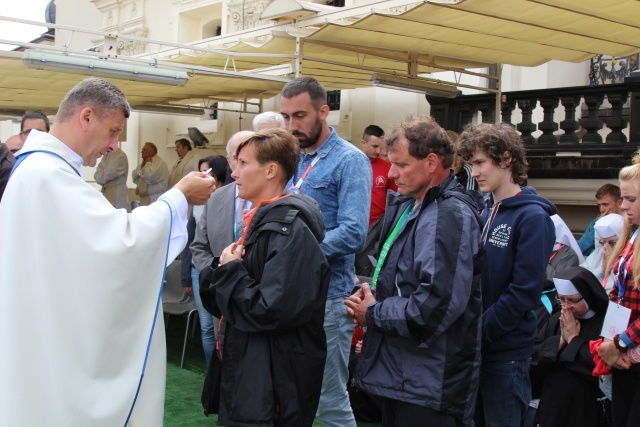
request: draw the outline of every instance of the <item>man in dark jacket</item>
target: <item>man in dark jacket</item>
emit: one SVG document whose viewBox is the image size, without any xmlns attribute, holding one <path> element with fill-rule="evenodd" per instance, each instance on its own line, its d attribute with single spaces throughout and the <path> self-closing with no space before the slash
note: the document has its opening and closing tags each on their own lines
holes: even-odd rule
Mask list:
<svg viewBox="0 0 640 427">
<path fill-rule="evenodd" d="M 524 147 L 519 135 L 510 124 L 483 124 L 467 127 L 460 137 L 460 155 L 472 164 L 472 177 L 477 179 L 481 192 L 488 193 L 483 218 L 486 224 L 483 231 L 483 240 L 486 257 L 482 278 L 483 315 L 482 320 L 482 364 L 480 376 L 480 399 L 476 416 L 476 425 L 496 427 L 519 426 L 531 399 L 529 371 L 533 345 L 537 330 L 535 310 L 539 305 L 547 266 L 555 240 L 555 231 L 550 215 L 556 214 L 556 208 L 550 201 L 537 195 L 533 188 L 520 186 L 526 177 L 527 166 Z"/>
<path fill-rule="evenodd" d="M 361 326 L 367 326 L 361 357 L 355 372 L 356 386 L 369 393 L 383 397 L 383 427 L 422 427 L 427 419 L 431 425 L 446 426 L 469 425 L 472 421 L 479 379 L 481 294 L 480 286 L 481 242 L 480 198 L 476 192 L 468 192 L 460 187 L 450 167 L 455 149 L 446 133 L 433 119 L 425 117 L 409 118 L 387 136 L 388 158 L 391 163 L 389 178 L 395 180 L 400 196 L 389 196 L 381 237 L 382 247 L 370 286 L 366 284 L 346 301 L 348 315 Z"/>
</svg>

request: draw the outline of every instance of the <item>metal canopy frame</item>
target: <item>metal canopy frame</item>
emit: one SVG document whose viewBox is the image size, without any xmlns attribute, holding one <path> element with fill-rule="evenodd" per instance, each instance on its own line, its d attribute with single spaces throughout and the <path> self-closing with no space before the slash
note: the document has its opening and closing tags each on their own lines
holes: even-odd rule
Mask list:
<svg viewBox="0 0 640 427">
<path fill-rule="evenodd" d="M 149 52 L 135 57 L 118 57 L 114 59 L 185 69 L 200 79 L 212 79 L 206 84 L 192 77 L 182 93 L 166 94 L 163 102 L 187 105 L 204 101 L 258 99 L 277 94 L 282 85 L 295 75 L 309 75 L 318 78 L 328 90 L 371 87 L 371 74 L 381 73 L 416 79 L 438 71 L 446 71 L 494 80 L 496 89 L 452 82 L 458 87 L 475 89 L 496 94 L 496 111 L 500 111 L 502 64 L 534 66 L 553 60 L 580 62 L 599 54 L 623 56 L 640 51 L 639 0 L 620 0 L 603 8 L 601 0 L 510 0 L 507 8 L 502 0 L 382 0 L 363 5 L 339 8 L 305 6 L 302 1 L 286 0 L 293 13 L 281 10 L 274 14 L 278 20 L 259 27 L 188 44 L 180 44 L 73 28 L 67 26 L 4 18 L 0 19 L 99 35 L 111 46 L 114 38 L 144 42 L 150 47 Z M 249 90 L 218 92 L 225 86 L 241 81 Z M 496 74 L 484 73 L 473 69 L 494 67 Z M 0 99 L 0 110 L 10 107 Z M 0 66 L 0 87 L 4 87 L 2 71 Z M 157 102 L 143 99 L 138 104 Z M 304 13 L 297 13 L 295 7 L 302 7 Z M 71 54 L 71 49 L 60 47 Z"/>
</svg>

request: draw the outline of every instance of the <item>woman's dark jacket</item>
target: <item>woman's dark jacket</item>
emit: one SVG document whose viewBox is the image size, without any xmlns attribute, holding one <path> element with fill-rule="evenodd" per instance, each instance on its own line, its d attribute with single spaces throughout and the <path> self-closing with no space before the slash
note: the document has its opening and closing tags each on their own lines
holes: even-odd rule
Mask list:
<svg viewBox="0 0 640 427">
<path fill-rule="evenodd" d="M 326 340 L 323 324 L 330 269 L 319 245 L 325 235 L 322 215 L 314 200 L 304 195 L 292 195 L 259 207 L 249 227 L 245 243 L 245 255 L 243 261 L 233 261 L 214 269 L 210 288 L 201 293 L 204 305 L 216 316 L 223 316 L 226 321 L 221 376 L 219 424 L 229 427 L 238 426 L 312 426 L 319 400 L 326 355 Z"/>
</svg>

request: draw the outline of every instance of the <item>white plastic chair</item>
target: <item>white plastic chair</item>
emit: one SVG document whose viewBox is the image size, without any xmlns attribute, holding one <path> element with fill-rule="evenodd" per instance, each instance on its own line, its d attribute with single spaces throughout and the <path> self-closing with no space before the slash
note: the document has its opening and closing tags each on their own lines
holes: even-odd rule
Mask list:
<svg viewBox="0 0 640 427">
<path fill-rule="evenodd" d="M 166 273 L 162 299 L 163 301 L 163 311 L 165 315 L 165 327 L 168 327 L 169 315 L 181 316 L 186 315 L 187 320 L 184 337 L 180 367 L 183 367 L 189 330 L 193 317 L 193 322 L 194 328 L 197 317 L 197 309 L 194 298 L 185 293 L 181 285 L 180 270 L 181 262 L 177 260 L 168 265 Z"/>
</svg>

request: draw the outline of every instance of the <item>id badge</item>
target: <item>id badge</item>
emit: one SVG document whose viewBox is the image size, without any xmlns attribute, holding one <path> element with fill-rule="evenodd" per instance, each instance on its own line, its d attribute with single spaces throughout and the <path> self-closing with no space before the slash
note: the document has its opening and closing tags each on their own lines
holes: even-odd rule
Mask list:
<svg viewBox="0 0 640 427">
<path fill-rule="evenodd" d="M 631 313 L 631 309 L 630 309 L 610 301 L 609 302 L 602 329 L 601 336 L 612 340 L 614 336 L 623 332 L 628 328 Z"/>
</svg>

